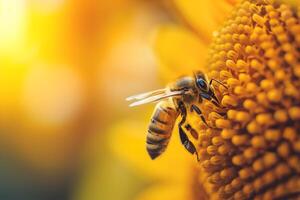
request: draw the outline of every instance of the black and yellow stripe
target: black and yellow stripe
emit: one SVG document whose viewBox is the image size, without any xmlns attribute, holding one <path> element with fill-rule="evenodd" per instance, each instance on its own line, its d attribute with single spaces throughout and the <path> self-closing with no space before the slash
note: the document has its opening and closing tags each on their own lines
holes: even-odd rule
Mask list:
<svg viewBox="0 0 300 200">
<path fill-rule="evenodd" d="M 149 123 L 147 138 L 146 143 L 147 141 L 146 147 L 151 159 L 154 159 L 164 152 L 167 146 L 170 139 L 171 135 L 176 119 L 178 115 L 178 112 L 170 102 L 166 100 L 167 101 L 162 101 L 158 103 L 156 107 L 152 116 L 150 124 Z"/>
</svg>

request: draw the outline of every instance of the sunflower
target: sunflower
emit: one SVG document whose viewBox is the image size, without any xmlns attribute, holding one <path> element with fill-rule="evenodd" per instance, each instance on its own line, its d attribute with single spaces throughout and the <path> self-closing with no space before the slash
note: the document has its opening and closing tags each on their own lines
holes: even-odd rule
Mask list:
<svg viewBox="0 0 300 200">
<path fill-rule="evenodd" d="M 199 134 L 198 140 L 194 140 L 200 159 L 199 163 L 185 151 L 179 141 L 177 130 L 174 130 L 172 138 L 167 150 L 158 160 L 151 161 L 145 151 L 145 134 L 151 110 L 146 109 L 146 113 L 141 114 L 139 119 L 129 118 L 119 123 L 108 131 L 110 148 L 118 158 L 146 180 L 147 184 L 138 191 L 131 199 L 141 200 L 224 199 L 281 199 L 298 198 L 300 191 L 300 169 L 300 138 L 299 134 L 300 106 L 300 95 L 298 90 L 300 73 L 299 57 L 300 41 L 300 11 L 296 8 L 298 1 L 291 1 L 286 4 L 269 0 L 236 1 L 232 0 L 222 1 L 175 0 L 166 2 L 167 8 L 179 23 L 162 26 L 155 31 L 154 38 L 154 51 L 157 56 L 159 64 L 159 74 L 166 83 L 183 74 L 189 74 L 194 70 L 202 70 L 207 74 L 209 79 L 213 78 L 222 81 L 228 88 L 218 85 L 214 85 L 215 91 L 222 104 L 222 108 L 216 107 L 209 102 L 204 102 L 200 106 L 211 129 L 190 112 L 188 121 Z M 231 17 L 224 19 L 231 11 Z"/>
<path fill-rule="evenodd" d="M 180 142 L 179 135 L 177 130 L 173 131 L 172 138 L 164 155 L 153 161 L 148 156 L 145 147 L 146 132 L 153 106 L 149 106 L 144 113 L 139 113 L 139 119 L 129 117 L 126 120 L 120 121 L 108 131 L 110 148 L 114 154 L 123 164 L 127 165 L 146 181 L 146 186 L 142 188 L 131 198 L 137 200 L 160 200 L 205 199 L 208 197 L 198 180 L 199 173 L 194 158 L 187 154 Z M 166 83 L 187 72 L 192 71 L 205 64 L 204 58 L 208 53 L 208 45 L 211 38 L 211 32 L 221 25 L 221 19 L 225 17 L 235 3 L 235 1 L 202 1 L 202 6 L 196 1 L 166 1 L 166 7 L 173 17 L 178 20 L 178 23 L 169 24 L 157 28 L 153 33 L 154 51 L 157 56 L 159 64 L 158 73 L 162 80 Z M 210 21 L 206 23 L 202 23 L 208 14 Z M 198 16 L 197 12 L 202 13 Z M 191 32 L 187 27 L 191 28 Z M 182 56 L 175 56 L 178 54 Z"/>
<path fill-rule="evenodd" d="M 208 59 L 202 67 L 197 66 L 196 69 L 205 71 L 210 79 L 214 78 L 223 82 L 228 88 L 218 85 L 214 85 L 218 97 L 221 101 L 222 108 L 217 107 L 206 101 L 200 105 L 211 128 L 207 127 L 201 120 L 191 117 L 191 124 L 199 134 L 199 139 L 196 141 L 200 158 L 198 169 L 198 188 L 203 188 L 206 195 L 209 199 L 283 199 L 296 198 L 300 196 L 300 125 L 300 93 L 298 89 L 300 85 L 300 11 L 296 1 L 289 3 L 269 0 L 244 0 L 235 7 L 230 16 L 224 23 L 222 27 L 213 33 L 213 40 L 208 53 Z M 173 63 L 165 61 L 184 60 L 179 53 L 171 55 L 160 50 L 165 47 L 164 40 L 158 37 L 157 51 L 163 65 L 171 67 Z M 185 55 L 192 57 L 185 62 L 193 68 L 198 64 L 203 62 L 203 58 L 190 50 L 189 46 L 183 47 Z M 196 22 L 201 19 L 193 19 L 198 16 L 194 13 L 186 16 L 193 28 L 194 39 L 199 43 L 203 38 Z M 182 71 L 188 73 L 186 69 L 181 61 Z M 183 44 L 190 44 L 191 41 L 179 41 Z M 175 34 L 183 30 L 178 28 Z"/>
</svg>

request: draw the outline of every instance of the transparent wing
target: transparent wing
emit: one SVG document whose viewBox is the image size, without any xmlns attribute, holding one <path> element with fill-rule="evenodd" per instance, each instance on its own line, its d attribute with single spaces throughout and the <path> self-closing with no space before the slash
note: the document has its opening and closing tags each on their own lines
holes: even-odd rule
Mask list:
<svg viewBox="0 0 300 200">
<path fill-rule="evenodd" d="M 155 102 L 165 98 L 176 96 L 180 96 L 180 95 L 184 94 L 184 91 L 167 91 L 167 89 L 164 93 L 160 94 L 155 94 L 151 96 L 146 96 L 145 98 L 141 98 L 134 102 L 129 105 L 131 107 L 132 107 L 153 102 Z"/>
<path fill-rule="evenodd" d="M 168 90 L 165 88 L 161 89 L 160 89 L 148 92 L 135 95 L 131 96 L 126 98 L 127 101 L 130 101 L 136 99 L 134 100 L 139 100 L 152 96 L 165 93 Z"/>
</svg>

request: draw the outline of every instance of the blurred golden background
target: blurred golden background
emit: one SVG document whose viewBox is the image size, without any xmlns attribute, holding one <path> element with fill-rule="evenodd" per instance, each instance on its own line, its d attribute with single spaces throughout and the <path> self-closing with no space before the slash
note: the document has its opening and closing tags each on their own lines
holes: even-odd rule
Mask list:
<svg viewBox="0 0 300 200">
<path fill-rule="evenodd" d="M 145 151 L 145 140 L 148 121 L 150 117 L 153 105 L 129 109 L 125 97 L 137 93 L 163 87 L 170 80 L 186 71 L 198 67 L 204 62 L 188 59 L 197 55 L 204 57 L 212 32 L 220 23 L 234 1 L 230 0 L 222 1 L 218 7 L 206 0 L 202 2 L 192 1 L 188 4 L 181 0 L 173 1 L 183 10 L 167 9 L 171 1 L 121 0 L 102 1 L 97 0 L 0 0 L 0 111 L 0 176 L 0 198 L 7 200 L 21 199 L 28 200 L 44 199 L 59 200 L 69 199 L 80 200 L 131 200 L 186 199 L 190 194 L 184 188 L 192 185 L 193 174 L 185 173 L 185 169 L 192 169 L 193 158 L 184 151 L 180 144 L 176 133 L 164 156 L 152 162 Z M 197 33 L 201 36 L 203 44 L 195 40 L 191 34 L 177 30 L 175 19 L 185 24 L 184 19 L 176 18 L 176 12 L 182 12 L 187 16 L 198 8 L 200 19 L 206 17 L 206 21 L 191 21 Z M 168 60 L 168 55 L 163 61 L 174 65 L 174 69 L 162 68 L 153 51 L 153 43 L 155 36 L 161 30 L 160 44 L 166 42 L 157 50 L 162 54 L 183 54 L 176 61 Z M 179 46 L 171 45 L 175 40 L 180 43 L 180 38 L 188 38 L 188 44 L 193 55 L 189 55 Z M 171 25 L 165 30 L 156 28 L 166 24 Z M 177 37 L 171 34 L 175 28 Z M 224 7 L 226 11 L 220 12 Z"/>
</svg>

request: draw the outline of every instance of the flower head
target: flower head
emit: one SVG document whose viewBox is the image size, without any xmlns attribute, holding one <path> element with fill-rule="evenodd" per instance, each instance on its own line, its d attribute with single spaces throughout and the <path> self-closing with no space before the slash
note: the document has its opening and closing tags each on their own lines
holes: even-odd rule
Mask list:
<svg viewBox="0 0 300 200">
<path fill-rule="evenodd" d="M 298 89 L 300 84 L 300 11 L 285 4 L 270 0 L 244 0 L 234 10 L 231 16 L 220 30 L 214 33 L 214 40 L 211 46 L 206 70 L 209 78 L 214 78 L 226 84 L 228 88 L 215 84 L 216 92 L 224 108 L 218 108 L 207 102 L 200 105 L 204 111 L 209 124 L 215 128 L 208 128 L 199 121 L 193 123 L 200 135 L 198 141 L 198 152 L 200 156 L 200 181 L 209 196 L 214 199 L 225 199 L 229 198 L 238 199 L 285 199 L 292 196 L 300 195 L 300 137 L 299 133 L 300 127 L 300 93 Z"/>
<path fill-rule="evenodd" d="M 242 1 L 232 12 L 232 17 L 227 20 L 222 29 L 213 33 L 214 37 L 209 54 L 206 44 L 210 43 L 210 36 L 211 30 L 216 30 L 217 22 L 210 24 L 210 19 L 218 14 L 210 12 L 209 8 L 215 8 L 216 1 L 196 1 L 174 0 L 173 5 L 186 27 L 177 24 L 159 29 L 156 33 L 155 49 L 160 61 L 159 74 L 168 82 L 185 73 L 189 73 L 195 70 L 202 70 L 207 74 L 209 79 L 213 78 L 220 81 L 226 85 L 228 89 L 214 82 L 215 93 L 222 104 L 221 108 L 214 106 L 211 102 L 203 101 L 199 106 L 204 113 L 210 129 L 193 113 L 188 114 L 188 122 L 199 134 L 198 140 L 189 137 L 197 147 L 200 161 L 198 166 L 195 161 L 184 149 L 179 141 L 177 129 L 173 132 L 171 141 L 165 154 L 154 162 L 149 159 L 144 147 L 145 143 L 145 136 L 140 133 L 146 130 L 147 125 L 138 127 L 136 122 L 127 121 L 108 134 L 113 137 L 111 147 L 118 156 L 135 167 L 149 178 L 151 184 L 135 198 L 140 200 L 177 199 L 261 199 L 285 199 L 298 194 L 300 186 L 299 175 L 299 124 L 299 93 L 297 89 L 299 85 L 299 35 L 299 15 L 295 9 L 277 2 L 267 1 Z M 203 57 L 208 54 L 209 58 L 205 65 Z M 149 115 L 140 121 L 149 120 Z M 207 20 L 199 15 L 207 15 Z M 218 22 L 223 21 L 223 17 L 219 17 Z M 235 1 L 223 1 L 227 3 Z"/>
</svg>

